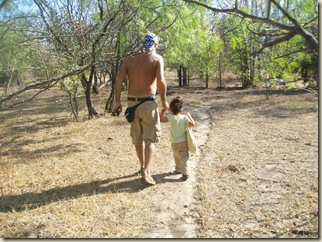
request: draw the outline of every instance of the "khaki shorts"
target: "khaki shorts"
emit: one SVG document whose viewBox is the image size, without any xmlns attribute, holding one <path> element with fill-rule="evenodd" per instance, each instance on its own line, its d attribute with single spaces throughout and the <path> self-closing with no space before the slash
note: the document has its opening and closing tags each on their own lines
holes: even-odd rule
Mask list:
<svg viewBox="0 0 322 242">
<path fill-rule="evenodd" d="M 140 145 L 144 142 L 148 144 L 154 143 L 158 143 L 160 139 L 161 135 L 161 129 L 159 113 L 158 107 L 158 103 L 155 101 L 147 101 L 138 106 L 135 112 L 134 120 L 131 124 L 130 132 L 132 139 L 132 143 L 135 145 Z M 128 101 L 128 106 L 131 107 L 139 102 L 133 101 Z"/>
</svg>

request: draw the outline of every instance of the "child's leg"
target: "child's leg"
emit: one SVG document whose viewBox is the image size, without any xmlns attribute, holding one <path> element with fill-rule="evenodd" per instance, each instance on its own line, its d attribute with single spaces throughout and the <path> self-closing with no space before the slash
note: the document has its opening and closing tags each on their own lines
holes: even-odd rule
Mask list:
<svg viewBox="0 0 322 242">
<path fill-rule="evenodd" d="M 182 173 L 182 162 L 180 154 L 180 146 L 178 146 L 178 143 L 172 143 L 172 147 L 175 163 L 175 171 L 179 173 Z"/>
<path fill-rule="evenodd" d="M 180 143 L 182 144 L 181 147 L 180 153 L 182 162 L 182 174 L 188 176 L 190 175 L 190 168 L 189 153 L 188 149 L 187 142 L 183 142 L 185 143 Z"/>
</svg>

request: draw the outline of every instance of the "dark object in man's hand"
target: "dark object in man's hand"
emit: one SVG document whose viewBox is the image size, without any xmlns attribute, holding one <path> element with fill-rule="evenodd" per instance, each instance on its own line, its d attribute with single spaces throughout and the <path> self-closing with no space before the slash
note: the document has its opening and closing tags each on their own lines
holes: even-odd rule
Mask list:
<svg viewBox="0 0 322 242">
<path fill-rule="evenodd" d="M 112 112 L 113 117 L 114 116 L 119 116 L 120 112 L 120 110 L 118 109 Z"/>
</svg>

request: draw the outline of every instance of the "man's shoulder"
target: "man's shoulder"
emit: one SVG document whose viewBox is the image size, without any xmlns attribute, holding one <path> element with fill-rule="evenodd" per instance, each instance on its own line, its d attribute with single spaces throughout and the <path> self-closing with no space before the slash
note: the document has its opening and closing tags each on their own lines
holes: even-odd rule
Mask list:
<svg viewBox="0 0 322 242">
<path fill-rule="evenodd" d="M 129 53 L 125 59 L 125 61 L 129 61 L 133 60 L 138 57 L 142 55 L 144 53 L 141 51 L 137 51 L 139 52 Z"/>
<path fill-rule="evenodd" d="M 163 61 L 163 57 L 159 54 L 155 52 L 154 51 L 155 56 L 159 59 L 162 59 Z"/>
<path fill-rule="evenodd" d="M 140 54 L 131 54 L 127 56 L 125 60 L 125 62 L 132 61 L 136 58 L 135 57 L 139 55 Z"/>
</svg>

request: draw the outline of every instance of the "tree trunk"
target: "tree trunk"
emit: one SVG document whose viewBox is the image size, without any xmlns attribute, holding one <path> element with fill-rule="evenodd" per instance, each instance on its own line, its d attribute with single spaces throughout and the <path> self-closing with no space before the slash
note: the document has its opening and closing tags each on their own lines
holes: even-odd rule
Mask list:
<svg viewBox="0 0 322 242">
<path fill-rule="evenodd" d="M 190 72 L 188 67 L 187 69 L 187 83 L 189 87 L 190 85 Z"/>
<path fill-rule="evenodd" d="M 87 80 L 85 75 L 83 72 L 82 77 L 83 81 L 85 81 L 86 85 L 85 96 L 86 94 L 86 102 L 88 110 L 88 117 L 89 119 L 93 118 L 94 114 L 96 116 L 98 116 L 98 114 L 94 107 L 93 107 L 91 99 L 91 89 L 93 77 L 95 69 L 95 66 L 92 66 L 90 76 L 88 80 Z"/>
<path fill-rule="evenodd" d="M 111 81 L 111 85 L 112 89 L 107 101 L 106 101 L 104 114 L 109 113 L 113 111 L 113 109 L 115 101 L 115 82 L 118 74 L 120 63 L 120 58 L 119 57 L 115 64 L 113 63 L 111 67 L 111 75 L 110 73 Z M 121 48 L 120 50 L 121 45 L 121 41 L 120 32 L 117 36 L 116 44 L 115 48 L 117 52 L 117 56 L 120 57 L 121 53 Z"/>
<path fill-rule="evenodd" d="M 183 85 L 186 86 L 188 85 L 187 80 L 187 68 L 183 66 L 182 68 L 183 74 Z"/>
<path fill-rule="evenodd" d="M 105 113 L 109 113 L 113 111 L 113 109 L 115 98 L 115 82 L 117 77 L 118 65 L 118 61 L 116 65 L 113 64 L 111 70 L 111 85 L 112 89 L 109 96 L 107 102 L 106 100 L 105 109 Z"/>
<path fill-rule="evenodd" d="M 219 64 L 218 62 L 219 70 L 219 87 L 222 88 L 222 65 L 221 64 L 222 60 L 222 56 L 220 53 Z"/>
<path fill-rule="evenodd" d="M 253 82 L 254 84 L 255 74 L 255 59 L 253 58 L 251 58 L 250 63 L 250 77 L 249 81 L 248 86 L 252 85 Z"/>
<path fill-rule="evenodd" d="M 98 78 L 96 70 L 95 69 L 93 75 L 94 73 L 94 83 L 92 89 L 93 87 L 93 92 L 97 94 L 99 94 L 99 91 Z"/>
<path fill-rule="evenodd" d="M 206 88 L 208 88 L 209 84 L 209 75 L 207 70 L 206 77 Z"/>
<path fill-rule="evenodd" d="M 181 88 L 182 85 L 182 66 L 180 65 L 178 69 L 178 83 Z"/>
</svg>

